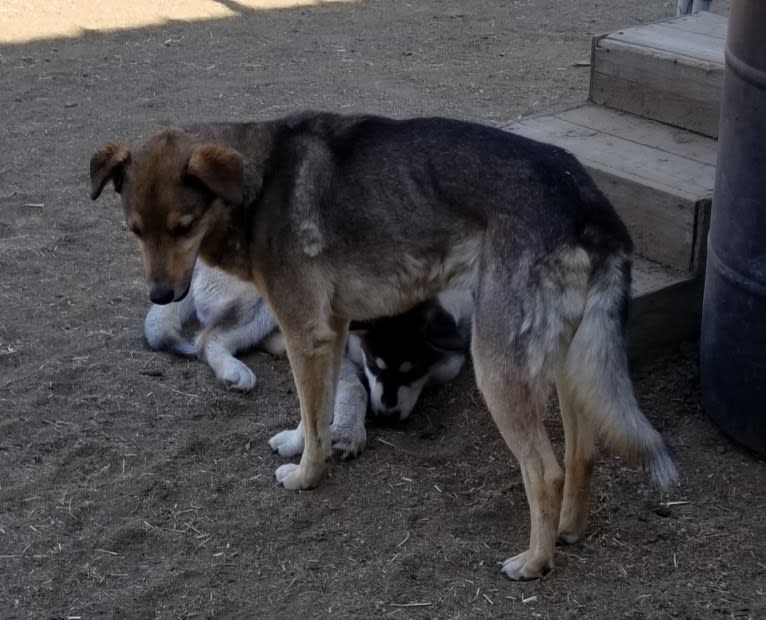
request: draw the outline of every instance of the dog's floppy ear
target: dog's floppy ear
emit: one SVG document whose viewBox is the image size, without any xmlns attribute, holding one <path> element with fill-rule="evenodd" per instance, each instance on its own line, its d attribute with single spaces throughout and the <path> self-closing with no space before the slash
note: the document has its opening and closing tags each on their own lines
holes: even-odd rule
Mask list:
<svg viewBox="0 0 766 620">
<path fill-rule="evenodd" d="M 113 143 L 101 148 L 92 155 L 90 162 L 91 196 L 94 200 L 98 198 L 107 182 L 112 179 L 116 193 L 121 193 L 122 182 L 125 167 L 130 161 L 130 151 L 126 145 Z"/>
<path fill-rule="evenodd" d="M 233 204 L 243 204 L 245 188 L 244 159 L 240 153 L 233 149 L 209 144 L 195 147 L 187 164 L 186 174 L 194 178 L 216 195 Z"/>
</svg>

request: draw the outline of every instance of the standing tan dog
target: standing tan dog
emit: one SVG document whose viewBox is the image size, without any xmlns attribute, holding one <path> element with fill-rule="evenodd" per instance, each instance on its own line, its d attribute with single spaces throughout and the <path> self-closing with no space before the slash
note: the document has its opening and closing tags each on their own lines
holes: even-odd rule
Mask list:
<svg viewBox="0 0 766 620">
<path fill-rule="evenodd" d="M 196 258 L 256 284 L 271 306 L 284 335 L 299 396 L 305 447 L 300 463 L 280 466 L 275 476 L 287 489 L 309 489 L 322 481 L 332 449 L 329 429 L 340 364 L 349 322 L 400 313 L 448 288 L 470 290 L 475 298 L 472 351 L 477 383 L 506 442 L 519 462 L 531 513 L 530 548 L 504 561 L 503 572 L 513 579 L 538 578 L 552 568 L 555 538 L 573 542 L 582 536 L 586 521 L 596 438 L 647 468 L 655 482 L 664 487 L 676 480 L 676 468 L 666 445 L 637 406 L 627 368 L 624 334 L 628 307 L 632 243 L 623 223 L 581 165 L 564 150 L 480 125 L 444 119 L 393 120 L 376 117 L 310 113 L 271 122 L 196 125 L 162 131 L 136 150 L 113 143 L 95 153 L 91 161 L 92 198 L 96 199 L 109 179 L 120 194 L 128 226 L 140 238 L 150 299 L 158 304 L 181 300 L 188 291 Z M 542 421 L 546 395 L 553 384 L 557 388 L 565 434 L 565 476 L 555 456 Z"/>
</svg>

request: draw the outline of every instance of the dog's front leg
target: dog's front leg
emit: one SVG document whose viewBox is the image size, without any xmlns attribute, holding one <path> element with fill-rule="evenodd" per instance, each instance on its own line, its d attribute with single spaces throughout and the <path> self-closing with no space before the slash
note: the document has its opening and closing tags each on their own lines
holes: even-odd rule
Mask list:
<svg viewBox="0 0 766 620">
<path fill-rule="evenodd" d="M 301 422 L 304 434 L 304 449 L 300 464 L 287 464 L 278 468 L 275 473 L 278 482 L 290 490 L 310 489 L 317 486 L 326 473 L 328 460 L 332 453 L 332 442 L 330 430 L 338 376 L 349 324 L 347 320 L 331 316 L 327 321 L 312 321 L 308 326 L 282 325 L 287 347 L 288 356 L 296 384 L 301 408 Z"/>
<path fill-rule="evenodd" d="M 330 428 L 333 450 L 345 459 L 357 456 L 363 451 L 366 444 L 365 418 L 368 404 L 368 394 L 359 377 L 359 366 L 346 354 L 343 359 L 336 391 L 333 418 L 333 422 Z M 296 428 L 284 430 L 269 438 L 269 444 L 273 451 L 284 457 L 292 457 L 302 454 L 304 446 L 303 424 L 299 424 Z"/>
</svg>

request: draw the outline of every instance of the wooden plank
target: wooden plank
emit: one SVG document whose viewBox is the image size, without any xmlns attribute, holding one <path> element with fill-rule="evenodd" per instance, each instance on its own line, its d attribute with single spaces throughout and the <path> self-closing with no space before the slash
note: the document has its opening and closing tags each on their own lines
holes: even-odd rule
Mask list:
<svg viewBox="0 0 766 620">
<path fill-rule="evenodd" d="M 613 204 L 631 232 L 637 253 L 680 270 L 689 271 L 693 266 L 693 256 L 696 205 L 692 200 L 668 193 L 657 187 L 593 167 L 587 166 L 592 176 L 597 184 Z"/>
<path fill-rule="evenodd" d="M 669 22 L 658 24 L 651 24 L 637 28 L 631 28 L 616 32 L 605 38 L 602 43 L 613 42 L 643 47 L 660 52 L 664 52 L 672 56 L 683 56 L 723 67 L 724 61 L 724 39 L 709 36 L 673 27 Z"/>
<path fill-rule="evenodd" d="M 682 156 L 604 132 L 598 126 L 586 127 L 569 122 L 555 115 L 525 119 L 508 126 L 513 131 L 531 138 L 561 146 L 576 155 L 586 166 L 596 168 L 605 172 L 617 174 L 637 183 L 645 183 L 665 192 L 675 194 L 685 199 L 695 200 L 708 195 L 712 192 L 714 181 L 714 167 L 707 163 Z"/>
<path fill-rule="evenodd" d="M 556 144 L 572 152 L 589 170 L 595 181 L 613 203 L 631 231 L 639 254 L 686 272 L 698 270 L 698 212 L 712 194 L 714 167 L 709 162 L 709 156 L 697 155 L 697 159 L 678 154 L 684 152 L 684 141 L 660 137 L 657 125 L 641 119 L 630 118 L 628 134 L 634 141 L 619 136 L 619 119 L 613 111 L 586 106 L 586 110 L 572 110 L 551 116 L 527 119 L 508 126 L 512 131 L 540 141 Z M 604 125 L 611 134 L 600 131 L 598 110 L 604 111 L 606 119 Z M 674 149 L 676 154 L 656 147 L 661 144 Z M 650 143 L 641 145 L 639 138 Z M 567 119 L 578 120 L 581 124 L 571 122 Z M 641 129 L 640 124 L 653 126 Z M 701 143 L 692 143 L 692 150 Z M 671 135 L 676 130 L 666 129 Z"/>
<path fill-rule="evenodd" d="M 682 342 L 698 340 L 700 327 L 703 281 L 701 276 L 693 277 L 641 258 L 635 257 L 633 268 L 632 300 L 628 326 L 629 334 L 629 353 L 632 362 L 641 362 L 649 359 L 666 349 L 676 346 Z"/>
<path fill-rule="evenodd" d="M 725 41 L 728 28 L 728 20 L 726 17 L 709 12 L 701 12 L 693 15 L 677 17 L 672 19 L 657 22 L 657 25 L 674 30 L 678 30 L 711 37 Z"/>
<path fill-rule="evenodd" d="M 682 342 L 698 340 L 700 332 L 703 285 L 703 277 L 699 277 L 679 280 L 668 279 L 667 284 L 659 284 L 653 289 L 634 295 L 628 326 L 629 355 L 632 363 L 640 363 L 652 358 L 662 351 L 678 345 Z M 640 273 L 641 266 L 637 265 L 634 269 L 634 278 Z"/>
<path fill-rule="evenodd" d="M 717 142 L 711 138 L 643 118 L 627 113 L 601 106 L 587 104 L 555 114 L 556 118 L 587 128 L 595 129 L 602 133 L 644 145 L 715 167 L 717 155 Z"/>
<path fill-rule="evenodd" d="M 701 13 L 623 30 L 595 38 L 592 49 L 592 60 L 590 97 L 592 101 L 711 136 L 716 138 L 723 81 L 724 52 L 727 23 L 726 18 L 708 13 Z"/>
<path fill-rule="evenodd" d="M 720 102 L 723 85 L 723 69 L 721 65 L 687 57 L 676 56 L 663 51 L 613 40 L 607 37 L 599 40 L 594 46 L 593 51 L 590 92 L 590 99 L 594 102 L 694 131 L 713 137 L 717 137 Z"/>
<path fill-rule="evenodd" d="M 639 256 L 635 256 L 633 261 L 631 295 L 633 299 L 652 294 L 661 289 L 689 279 L 689 274 L 676 270 Z"/>
</svg>

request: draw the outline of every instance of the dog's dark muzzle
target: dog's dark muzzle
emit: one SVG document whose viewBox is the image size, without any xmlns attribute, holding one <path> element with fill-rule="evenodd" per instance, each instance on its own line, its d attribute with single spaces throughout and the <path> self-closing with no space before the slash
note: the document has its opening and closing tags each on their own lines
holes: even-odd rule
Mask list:
<svg viewBox="0 0 766 620">
<path fill-rule="evenodd" d="M 406 416 L 403 417 L 399 408 L 395 408 L 378 410 L 371 406 L 368 411 L 367 418 L 370 423 L 374 425 L 387 426 L 394 426 L 406 421 Z"/>
<path fill-rule="evenodd" d="M 164 305 L 171 303 L 174 299 L 174 292 L 172 288 L 160 285 L 150 287 L 149 296 L 150 300 L 153 304 Z"/>
<path fill-rule="evenodd" d="M 191 283 L 188 283 L 182 295 L 176 296 L 173 288 L 166 285 L 160 284 L 151 285 L 149 289 L 149 298 L 152 303 L 158 305 L 166 305 L 173 302 L 177 302 L 183 300 L 189 292 Z"/>
</svg>

